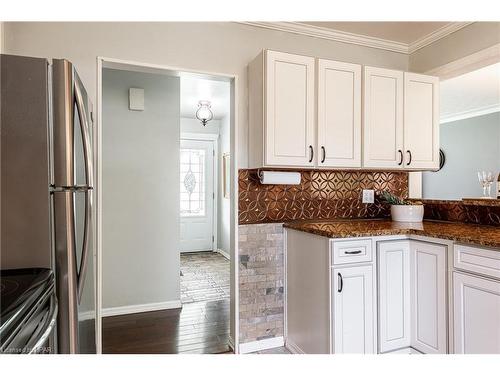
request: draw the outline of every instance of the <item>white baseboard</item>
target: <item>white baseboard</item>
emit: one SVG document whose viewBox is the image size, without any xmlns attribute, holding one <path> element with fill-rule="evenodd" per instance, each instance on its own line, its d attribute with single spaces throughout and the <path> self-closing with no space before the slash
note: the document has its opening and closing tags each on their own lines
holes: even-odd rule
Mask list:
<svg viewBox="0 0 500 375">
<path fill-rule="evenodd" d="M 130 314 L 154 311 L 168 309 L 173 309 L 182 307 L 181 300 L 172 300 L 172 301 L 135 305 L 121 306 L 117 307 L 105 308 L 102 309 L 102 317 Z"/>
<path fill-rule="evenodd" d="M 230 260 L 230 255 L 228 253 L 221 249 L 217 249 L 213 251 L 219 253 L 222 255 L 227 259 Z"/>
<path fill-rule="evenodd" d="M 289 339 L 287 339 L 286 342 L 285 347 L 293 354 L 306 354 L 301 348 L 292 341 Z"/>
<path fill-rule="evenodd" d="M 279 337 L 269 338 L 261 340 L 254 341 L 240 344 L 239 347 L 239 353 L 242 354 L 250 353 L 273 348 L 280 347 L 284 346 L 284 340 L 283 335 Z"/>
<path fill-rule="evenodd" d="M 384 354 L 422 354 L 421 352 L 411 347 L 405 347 L 407 348 L 397 349 L 389 352 L 381 353 Z"/>
</svg>

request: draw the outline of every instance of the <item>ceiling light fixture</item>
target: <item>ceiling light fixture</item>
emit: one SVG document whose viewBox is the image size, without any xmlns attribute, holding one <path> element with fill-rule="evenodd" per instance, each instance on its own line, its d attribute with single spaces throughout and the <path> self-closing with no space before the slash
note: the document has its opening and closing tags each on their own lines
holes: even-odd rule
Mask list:
<svg viewBox="0 0 500 375">
<path fill-rule="evenodd" d="M 211 102 L 209 101 L 204 100 L 200 100 L 198 104 L 198 108 L 196 112 L 196 118 L 201 121 L 202 125 L 205 126 L 209 121 L 213 119 L 213 114 L 211 108 Z"/>
</svg>

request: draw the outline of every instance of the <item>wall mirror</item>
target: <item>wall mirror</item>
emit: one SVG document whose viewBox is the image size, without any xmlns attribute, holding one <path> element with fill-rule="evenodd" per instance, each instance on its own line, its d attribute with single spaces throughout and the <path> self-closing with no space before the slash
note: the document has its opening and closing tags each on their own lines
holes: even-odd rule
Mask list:
<svg viewBox="0 0 500 375">
<path fill-rule="evenodd" d="M 500 170 L 500 63 L 496 63 L 441 82 L 440 89 L 440 142 L 442 163 L 439 172 L 422 172 L 422 199 L 455 200 L 483 198 L 483 188 L 478 177 L 478 171 L 491 172 L 493 181 L 491 185 L 491 197 L 497 198 L 498 190 L 498 174 Z"/>
</svg>

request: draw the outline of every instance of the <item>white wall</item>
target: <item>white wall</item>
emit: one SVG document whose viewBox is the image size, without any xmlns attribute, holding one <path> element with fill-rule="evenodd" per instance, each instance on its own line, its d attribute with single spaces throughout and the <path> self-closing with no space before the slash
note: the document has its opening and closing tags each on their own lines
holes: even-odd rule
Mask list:
<svg viewBox="0 0 500 375">
<path fill-rule="evenodd" d="M 492 114 L 446 123 L 440 125 L 440 138 L 441 146 L 446 156 L 446 162 L 443 168 L 437 172 L 423 172 L 423 199 L 458 199 L 476 197 L 480 197 L 482 192 L 476 172 L 484 170 L 495 173 L 495 182 L 492 186 L 492 197 L 496 190 L 496 177 L 500 170 L 500 112 L 492 113 Z"/>
<path fill-rule="evenodd" d="M 226 116 L 220 120 L 220 124 L 218 158 L 219 167 L 218 198 L 218 233 L 217 238 L 218 244 L 218 249 L 229 255 L 231 254 L 230 237 L 230 199 L 224 198 L 223 193 L 224 173 L 223 166 L 223 157 L 224 153 L 230 153 L 230 120 L 229 116 Z"/>
<path fill-rule="evenodd" d="M 180 119 L 181 133 L 187 133 L 210 134 L 219 134 L 220 128 L 220 120 L 214 119 L 208 122 L 206 126 L 202 126 L 201 122 L 195 118 L 191 118 L 181 117 Z"/>
<path fill-rule="evenodd" d="M 179 252 L 179 192 L 180 104 L 179 77 L 105 69 L 103 75 L 102 198 L 103 247 L 102 251 L 103 283 L 103 308 L 178 301 L 180 297 Z M 143 88 L 145 92 L 145 111 L 129 111 L 128 106 L 128 91 L 130 87 Z"/>
<path fill-rule="evenodd" d="M 101 56 L 151 63 L 183 68 L 238 75 L 238 112 L 236 116 L 239 123 L 239 151 L 238 166 L 244 169 L 247 165 L 247 147 L 248 137 L 247 114 L 247 65 L 262 49 L 267 48 L 389 68 L 404 69 L 408 68 L 408 55 L 356 45 L 299 35 L 228 22 L 183 22 L 131 23 L 87 22 L 81 23 L 45 22 L 12 23 L 7 22 L 5 26 L 5 47 L 7 53 L 51 57 L 64 57 L 70 59 L 76 66 L 94 101 L 96 89 L 96 57 Z"/>
</svg>

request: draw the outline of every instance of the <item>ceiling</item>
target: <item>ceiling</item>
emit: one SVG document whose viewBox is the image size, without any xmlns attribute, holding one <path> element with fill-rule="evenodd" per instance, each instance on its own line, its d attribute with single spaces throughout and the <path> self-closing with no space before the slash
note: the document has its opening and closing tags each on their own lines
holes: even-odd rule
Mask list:
<svg viewBox="0 0 500 375">
<path fill-rule="evenodd" d="M 442 81 L 440 85 L 440 100 L 441 122 L 444 123 L 500 111 L 500 63 L 496 63 L 485 67 L 448 80 Z"/>
<path fill-rule="evenodd" d="M 207 100 L 211 102 L 211 108 L 214 115 L 214 119 L 220 119 L 226 116 L 230 113 L 230 83 L 227 81 L 211 80 L 202 78 L 187 76 L 188 77 L 181 76 L 180 85 L 180 89 L 181 117 L 191 118 L 195 118 L 195 114 L 200 100 Z"/>
<path fill-rule="evenodd" d="M 410 44 L 429 35 L 450 24 L 450 22 L 300 22 L 303 24 L 356 34 L 393 41 L 401 43 Z"/>
</svg>

